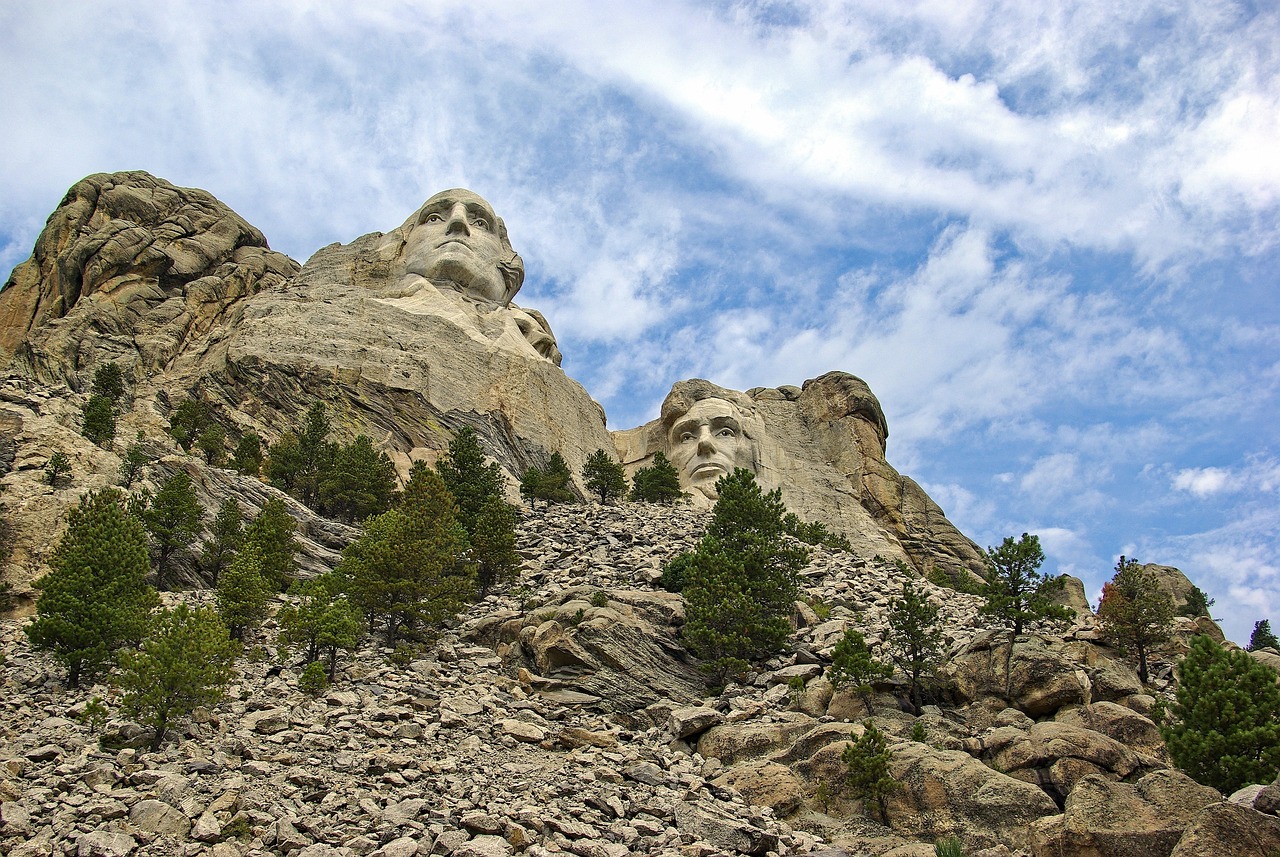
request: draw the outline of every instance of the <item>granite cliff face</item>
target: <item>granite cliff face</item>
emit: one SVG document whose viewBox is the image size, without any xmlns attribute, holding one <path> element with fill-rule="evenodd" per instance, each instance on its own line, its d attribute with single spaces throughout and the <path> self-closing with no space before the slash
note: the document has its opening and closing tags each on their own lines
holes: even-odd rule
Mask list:
<svg viewBox="0 0 1280 857">
<path fill-rule="evenodd" d="M 503 223 L 483 199 L 460 189 L 436 194 L 397 228 L 321 249 L 303 266 L 269 248 L 262 234 L 205 191 L 182 189 L 142 172 L 92 175 L 74 186 L 50 218 L 31 259 L 17 267 L 0 295 L 0 363 L 7 375 L 0 395 L 18 470 L 32 477 L 55 450 L 67 452 L 88 478 L 77 482 L 79 491 L 110 484 L 114 451 L 103 452 L 77 436 L 78 415 L 95 368 L 111 361 L 124 371 L 133 405 L 121 418 L 118 439 L 141 431 L 159 456 L 178 452 L 164 431 L 171 409 L 188 396 L 206 401 L 232 441 L 250 431 L 273 443 L 313 402 L 326 402 L 341 440 L 366 433 L 405 473 L 414 460 L 433 462 L 459 428 L 470 425 L 514 486 L 520 472 L 558 452 L 566 459 L 581 494 L 580 468 L 592 451 L 616 449 L 633 471 L 667 443 L 670 418 L 610 437 L 601 407 L 559 368 L 560 354 L 546 318 L 511 302 L 523 279 L 523 263 L 512 248 Z M 888 429 L 878 402 L 863 382 L 845 373 L 831 373 L 799 387 L 733 393 L 750 413 L 754 466 L 765 486 L 781 487 L 795 512 L 845 533 L 866 553 L 906 561 L 920 571 L 981 572 L 978 548 L 957 531 L 915 482 L 897 473 L 884 459 Z M 57 531 L 57 515 L 78 493 L 56 498 L 15 473 L 9 504 L 20 529 L 9 577 L 22 583 L 40 573 L 39 562 Z M 715 385 L 691 380 L 677 384 L 672 396 L 699 399 Z M 315 568 L 341 541 L 329 538 L 314 542 Z M 694 505 L 710 505 L 704 494 L 693 491 Z M 216 504 L 216 490 L 201 497 Z"/>
</svg>

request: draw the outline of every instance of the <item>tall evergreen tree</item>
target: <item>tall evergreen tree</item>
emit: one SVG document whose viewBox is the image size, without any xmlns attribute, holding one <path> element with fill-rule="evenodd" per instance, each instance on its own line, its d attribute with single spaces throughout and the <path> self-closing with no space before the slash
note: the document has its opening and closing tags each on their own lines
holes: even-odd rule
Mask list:
<svg viewBox="0 0 1280 857">
<path fill-rule="evenodd" d="M 316 402 L 309 408 L 298 436 L 300 466 L 295 479 L 295 494 L 304 504 L 313 509 L 319 508 L 320 485 L 338 447 L 326 440 L 332 428 L 324 402 Z"/>
<path fill-rule="evenodd" d="M 922 712 L 924 681 L 940 663 L 943 654 L 944 638 L 938 622 L 939 608 L 928 600 L 927 593 L 914 585 L 909 580 L 904 582 L 900 595 L 891 601 L 888 619 L 887 644 L 890 656 L 895 665 L 906 674 L 910 702 L 914 713 L 918 716 Z"/>
<path fill-rule="evenodd" d="M 243 517 L 238 502 L 233 498 L 228 498 L 221 503 L 210 529 L 209 537 L 202 546 L 201 565 L 211 584 L 216 586 L 220 575 L 230 562 L 244 539 Z"/>
<path fill-rule="evenodd" d="M 296 582 L 290 590 L 297 600 L 280 610 L 276 617 L 281 629 L 279 640 L 283 645 L 298 646 L 304 648 L 306 662 L 316 662 L 323 655 L 328 659 L 327 670 L 330 682 L 335 679 L 337 658 L 340 650 L 350 651 L 356 647 L 361 636 L 362 624 L 360 613 L 351 603 L 343 590 L 344 582 L 336 572 L 329 572 L 315 578 Z"/>
<path fill-rule="evenodd" d="M 1133 649 L 1139 658 L 1139 678 L 1145 684 L 1148 679 L 1148 655 L 1152 647 L 1168 639 L 1172 629 L 1173 606 L 1170 597 L 1160 589 L 1154 573 L 1137 562 L 1121 556 L 1116 567 L 1116 572 L 1111 581 L 1105 584 L 1097 614 L 1106 633 L 1122 646 Z"/>
<path fill-rule="evenodd" d="M 1243 651 L 1228 651 L 1206 635 L 1194 637 L 1187 655 L 1177 664 L 1178 685 L 1172 723 L 1161 728 L 1171 756 L 1177 766 L 1198 781 L 1228 795 L 1248 784 L 1272 782 L 1280 771 L 1280 692 L 1275 671 Z"/>
<path fill-rule="evenodd" d="M 155 619 L 152 632 L 137 651 L 122 653 L 119 683 L 124 690 L 122 709 L 156 731 L 150 748 L 154 751 L 160 749 L 166 729 L 175 719 L 188 715 L 198 706 L 213 706 L 221 699 L 233 674 L 232 666 L 239 648 L 229 639 L 227 629 L 212 609 L 206 608 L 192 611 L 184 604 L 162 612 Z"/>
<path fill-rule="evenodd" d="M 481 508 L 490 497 L 502 497 L 504 482 L 500 467 L 495 463 L 485 463 L 477 434 L 468 426 L 459 430 L 450 443 L 448 453 L 437 462 L 437 469 L 440 477 L 457 504 L 458 516 L 469 533 L 473 530 L 474 524 L 479 518 Z"/>
<path fill-rule="evenodd" d="M 212 420 L 208 404 L 198 399 L 185 399 L 176 407 L 169 420 L 169 433 L 180 445 L 184 451 L 190 452 L 198 437 L 208 426 Z"/>
<path fill-rule="evenodd" d="M 457 613 L 475 590 L 475 565 L 467 561 L 468 545 L 465 531 L 457 519 L 457 506 L 441 478 L 429 470 L 422 478 L 417 498 L 401 503 L 401 507 L 367 519 L 364 534 L 345 549 L 339 571 L 350 580 L 351 598 L 375 627 L 381 627 L 387 645 L 393 645 L 403 635 L 438 623 Z"/>
<path fill-rule="evenodd" d="M 360 434 L 352 443 L 338 448 L 330 465 L 322 475 L 319 490 L 320 504 L 325 513 L 350 523 L 387 510 L 390 506 L 396 483 L 396 469 L 386 453 L 375 449 L 370 438 Z"/>
<path fill-rule="evenodd" d="M 631 500 L 639 502 L 650 502 L 668 504 L 675 502 L 685 496 L 680 486 L 679 473 L 664 454 L 660 451 L 655 453 L 652 466 L 638 468 L 632 479 Z"/>
<path fill-rule="evenodd" d="M 1272 631 L 1268 618 L 1256 622 L 1247 648 L 1250 652 L 1265 648 L 1280 650 L 1280 641 Z"/>
<path fill-rule="evenodd" d="M 1044 555 L 1037 536 L 1024 533 L 1016 543 L 1012 537 L 1006 537 L 998 548 L 988 548 L 984 557 L 987 568 L 987 581 L 982 593 L 988 601 L 979 612 L 993 617 L 1000 623 L 1012 628 L 1015 635 L 1021 634 L 1026 623 L 1045 620 L 1064 621 L 1071 617 L 1071 610 L 1050 600 L 1054 594 L 1061 592 L 1064 586 L 1064 578 L 1051 578 L 1040 573 L 1038 569 L 1044 561 Z"/>
<path fill-rule="evenodd" d="M 225 457 L 226 433 L 222 426 L 216 423 L 212 423 L 201 431 L 196 441 L 195 446 L 205 457 L 207 463 L 215 466 L 221 464 Z"/>
<path fill-rule="evenodd" d="M 195 495 L 190 478 L 185 472 L 179 471 L 169 478 L 155 495 L 143 515 L 143 522 L 155 547 L 157 560 L 156 567 L 157 587 L 162 590 L 167 589 L 169 573 L 175 558 L 189 549 L 202 527 L 201 522 L 204 512 Z"/>
<path fill-rule="evenodd" d="M 114 363 L 103 363 L 95 371 L 91 391 L 93 395 L 103 396 L 115 407 L 123 397 L 125 390 L 124 376 L 119 366 Z"/>
<path fill-rule="evenodd" d="M 143 469 L 151 463 L 151 457 L 145 452 L 142 433 L 138 432 L 134 441 L 128 448 L 121 462 L 119 470 L 119 477 L 121 486 L 127 488 L 131 487 L 138 477 L 142 475 Z"/>
<path fill-rule="evenodd" d="M 265 617 L 272 593 L 277 590 L 264 570 L 264 558 L 255 542 L 246 542 L 232 559 L 225 571 L 220 575 L 215 592 L 215 602 L 218 614 L 235 640 L 243 640 L 247 632 L 257 626 Z"/>
<path fill-rule="evenodd" d="M 149 612 L 158 604 L 157 593 L 146 582 L 149 566 L 146 534 L 141 524 L 124 511 L 124 495 L 113 488 L 83 496 L 78 508 L 70 512 L 68 529 L 53 552 L 48 573 L 35 584 L 42 591 L 36 605 L 36 619 L 25 629 L 33 647 L 51 652 L 68 670 L 68 683 L 75 688 L 82 678 L 92 678 L 106 668 L 118 648 L 139 642 L 147 633 Z"/>
<path fill-rule="evenodd" d="M 258 476 L 261 470 L 264 457 L 264 450 L 261 438 L 255 433 L 247 433 L 241 436 L 233 453 L 231 464 L 233 468 L 245 475 Z"/>
<path fill-rule="evenodd" d="M 880 821 L 888 824 L 886 798 L 901 785 L 890 774 L 889 765 L 892 757 L 884 734 L 868 719 L 864 724 L 864 732 L 843 749 L 841 758 L 845 765 L 845 784 L 852 796 L 876 807 Z"/>
<path fill-rule="evenodd" d="M 1191 618 L 1196 618 L 1210 615 L 1210 608 L 1216 603 L 1216 599 L 1210 598 L 1197 586 L 1193 585 L 1187 595 L 1186 602 L 1178 611 L 1179 615 Z"/>
<path fill-rule="evenodd" d="M 599 495 L 601 503 L 608 503 L 611 499 L 624 496 L 627 490 L 627 481 L 622 465 L 602 449 L 592 453 L 584 464 L 583 471 L 584 482 L 589 490 Z"/>
<path fill-rule="evenodd" d="M 577 501 L 570 486 L 571 475 L 565 461 L 559 452 L 554 452 L 545 468 L 533 467 L 527 468 L 520 478 L 520 494 L 531 502 L 535 500 L 558 503 L 571 503 Z"/>
<path fill-rule="evenodd" d="M 295 536 L 296 522 L 289 512 L 284 500 L 274 498 L 267 501 L 245 530 L 242 546 L 253 544 L 261 558 L 261 572 L 274 591 L 284 591 L 288 588 L 296 570 L 297 541 Z"/>
<path fill-rule="evenodd" d="M 808 560 L 808 550 L 782 539 L 786 510 L 779 491 L 763 493 L 751 472 L 741 468 L 717 482 L 718 498 L 712 520 L 696 551 L 677 557 L 688 607 L 682 637 L 718 678 L 743 672 L 749 662 L 768 656 L 782 647 L 790 630 L 788 618 L 798 591 L 798 573 Z"/>
<path fill-rule="evenodd" d="M 93 443 L 104 448 L 110 448 L 116 432 L 116 419 L 112 403 L 109 399 L 101 395 L 92 395 L 84 406 L 82 413 L 82 434 Z"/>
<path fill-rule="evenodd" d="M 486 594 L 495 584 L 513 581 L 518 575 L 522 559 L 516 549 L 515 531 L 516 521 L 515 509 L 499 497 L 490 497 L 482 507 L 470 540 L 473 558 L 477 567 L 477 582 L 480 594 Z"/>
<path fill-rule="evenodd" d="M 888 679 L 892 674 L 892 667 L 875 658 L 861 633 L 853 628 L 847 628 L 842 638 L 836 645 L 832 654 L 832 663 L 827 673 L 829 682 L 838 690 L 847 688 L 861 697 L 869 715 L 872 709 L 874 682 L 879 679 Z"/>
</svg>

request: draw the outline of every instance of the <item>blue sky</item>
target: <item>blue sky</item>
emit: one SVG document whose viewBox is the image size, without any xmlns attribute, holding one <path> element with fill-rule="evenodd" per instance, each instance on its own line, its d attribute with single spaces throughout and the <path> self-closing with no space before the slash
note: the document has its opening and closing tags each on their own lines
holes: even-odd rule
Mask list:
<svg viewBox="0 0 1280 857">
<path fill-rule="evenodd" d="M 300 262 L 325 244 L 396 226 L 432 192 L 461 184 L 487 197 L 504 218 L 529 273 L 517 303 L 544 311 L 559 339 L 566 369 L 606 407 L 613 429 L 648 421 L 674 380 L 702 376 L 732 388 L 794 384 L 836 368 L 867 379 L 890 419 L 889 461 L 922 483 L 961 528 L 985 547 L 1026 531 L 1040 534 L 1052 569 L 1082 576 L 1094 597 L 1121 554 L 1180 567 L 1212 597 L 1229 636 L 1244 642 L 1256 618 L 1280 619 L 1280 453 L 1276 423 L 1280 369 L 1280 50 L 1280 15 L 1273 4 L 1179 0 L 1104 2 L 597 2 L 129 3 L 7 2 L 0 9 L 0 115 L 0 268 L 27 258 L 40 227 L 70 185 L 86 174 L 135 168 L 214 193 Z"/>
</svg>

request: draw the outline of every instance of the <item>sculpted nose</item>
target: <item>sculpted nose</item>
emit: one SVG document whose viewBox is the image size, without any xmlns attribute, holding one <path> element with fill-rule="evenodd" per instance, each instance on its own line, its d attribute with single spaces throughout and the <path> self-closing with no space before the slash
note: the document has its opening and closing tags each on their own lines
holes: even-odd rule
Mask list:
<svg viewBox="0 0 1280 857">
<path fill-rule="evenodd" d="M 715 453 L 717 450 L 714 444 L 712 435 L 709 431 L 704 429 L 699 436 L 697 451 L 701 454 Z"/>
<path fill-rule="evenodd" d="M 458 203 L 450 210 L 446 226 L 446 233 L 452 233 L 469 234 L 470 230 L 467 222 L 466 209 L 463 204 Z"/>
</svg>

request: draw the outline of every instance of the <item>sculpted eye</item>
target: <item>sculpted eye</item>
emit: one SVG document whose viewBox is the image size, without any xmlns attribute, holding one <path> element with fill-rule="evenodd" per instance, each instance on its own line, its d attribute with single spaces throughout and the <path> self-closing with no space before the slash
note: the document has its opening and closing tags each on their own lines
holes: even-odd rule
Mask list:
<svg viewBox="0 0 1280 857">
<path fill-rule="evenodd" d="M 444 218 L 441 214 L 433 212 L 427 215 L 423 220 L 423 222 L 442 222 Z"/>
<path fill-rule="evenodd" d="M 725 427 L 720 429 L 717 433 L 717 437 L 736 437 L 736 432 L 731 428 Z"/>
<path fill-rule="evenodd" d="M 489 224 L 488 225 L 488 221 L 483 218 L 479 218 L 477 217 L 472 220 L 473 225 L 478 227 L 487 229 Z"/>
<path fill-rule="evenodd" d="M 680 438 L 681 442 L 687 442 L 691 441 L 695 439 L 695 435 L 691 432 L 686 431 L 681 434 Z"/>
</svg>

